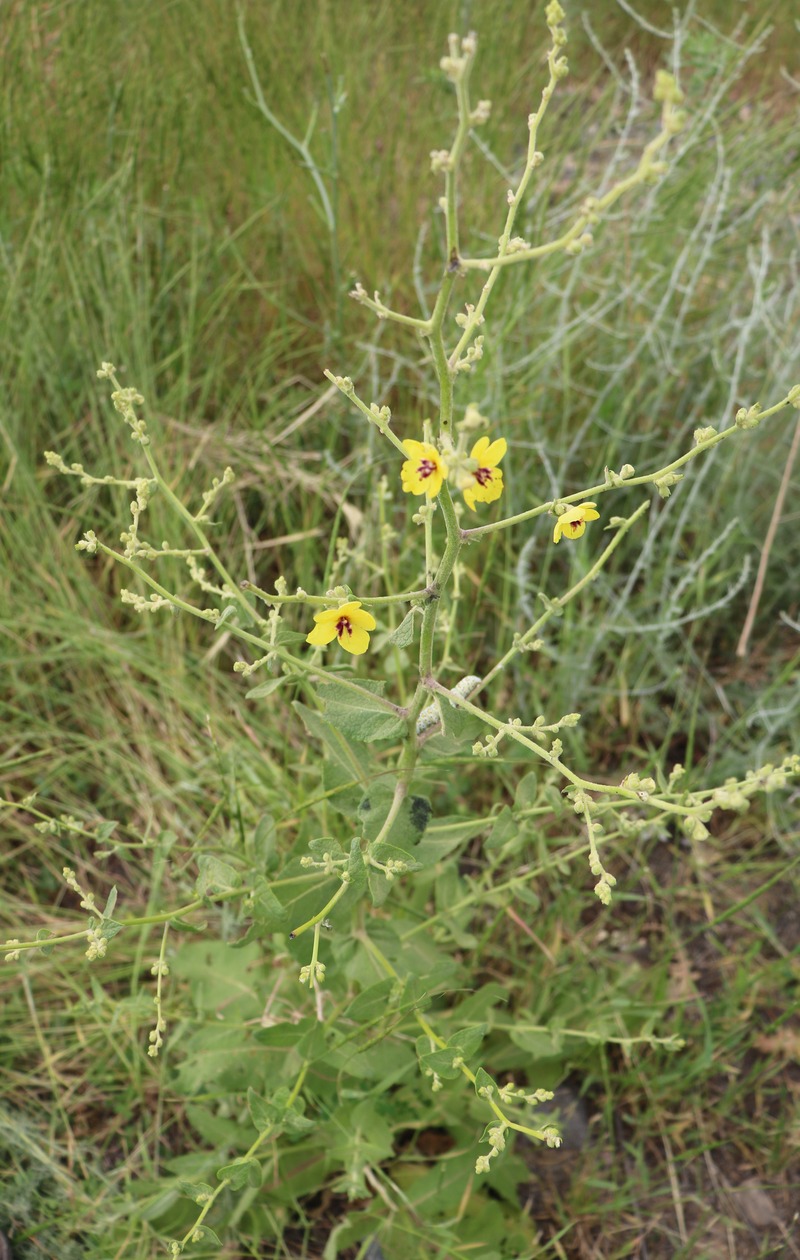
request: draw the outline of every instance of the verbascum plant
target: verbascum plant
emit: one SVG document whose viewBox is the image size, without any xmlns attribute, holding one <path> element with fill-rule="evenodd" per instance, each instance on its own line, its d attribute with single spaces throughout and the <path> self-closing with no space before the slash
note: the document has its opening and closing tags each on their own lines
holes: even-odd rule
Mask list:
<svg viewBox="0 0 800 1260">
<path fill-rule="evenodd" d="M 362 400 L 352 379 L 328 369 L 326 376 L 394 451 L 395 471 L 380 488 L 382 513 L 393 485 L 413 502 L 404 549 L 417 549 L 419 580 L 414 588 L 370 594 L 343 581 L 312 594 L 279 577 L 272 592 L 240 578 L 220 557 L 210 538 L 212 505 L 235 478 L 229 467 L 191 508 L 175 494 L 158 461 L 141 394 L 120 384 L 114 364 L 104 362 L 99 372 L 144 464 L 140 475 L 124 480 L 90 474 L 47 451 L 47 462 L 64 475 L 132 492 L 131 517 L 117 548 L 89 529 L 77 545 L 87 556 L 102 555 L 128 570 L 137 589 L 121 591 L 123 601 L 141 614 L 172 610 L 220 626 L 242 646 L 236 672 L 266 677 L 249 695 L 276 703 L 289 693 L 324 766 L 321 795 L 335 812 L 308 812 L 320 825 L 302 855 L 286 854 L 287 881 L 277 865 L 202 855 L 194 899 L 161 914 L 162 944 L 154 963 L 156 1020 L 146 1053 L 156 1059 L 168 1032 L 169 924 L 222 901 L 234 903 L 267 954 L 309 947 L 293 974 L 307 992 L 297 1002 L 304 1017 L 287 1023 L 284 1062 L 268 1098 L 251 1088 L 247 1105 L 257 1136 L 217 1173 L 216 1186 L 182 1181 L 180 1189 L 198 1208 L 190 1227 L 169 1244 L 173 1255 L 216 1236 L 209 1222 L 223 1192 L 258 1186 L 281 1143 L 303 1143 L 318 1120 L 304 1101 L 304 1087 L 320 1066 L 342 1073 L 348 1045 L 363 1053 L 392 1024 L 414 1027 L 419 1070 L 433 1093 L 468 1085 L 485 1126 L 473 1171 L 490 1174 L 515 1134 L 555 1147 L 557 1128 L 527 1114 L 552 1096 L 546 1088 L 495 1080 L 481 1063 L 481 1046 L 488 1028 L 482 1021 L 459 1023 L 458 1008 L 403 946 L 410 936 L 391 926 L 392 905 L 439 860 L 440 851 L 424 839 L 437 807 L 424 793 L 440 758 L 442 776 L 454 745 L 478 759 L 493 759 L 510 740 L 545 776 L 541 790 L 551 811 L 573 812 L 599 900 L 608 906 L 618 878 L 606 865 L 605 841 L 672 821 L 692 843 L 703 840 L 715 809 L 746 810 L 755 794 L 782 789 L 800 769 L 797 756 L 721 784 L 688 791 L 679 764 L 658 779 L 632 770 L 615 783 L 579 774 L 570 765 L 569 740 L 580 715 L 494 712 L 494 683 L 521 654 L 537 655 L 556 618 L 604 570 L 625 536 L 634 534 L 658 497 L 667 497 L 702 456 L 724 441 L 755 438 L 746 432 L 800 404 L 800 384 L 766 408 L 742 408 L 731 424 L 697 429 L 692 447 L 662 467 L 601 469 L 589 486 L 503 516 L 504 478 L 514 476 L 514 430 L 501 417 L 488 421 L 460 394 L 484 347 L 493 293 L 507 271 L 556 254 L 575 256 L 591 249 L 609 210 L 622 198 L 669 177 L 669 142 L 685 125 L 682 92 L 672 75 L 659 71 L 654 85 L 661 123 L 633 168 L 598 197 L 588 197 L 557 238 L 532 243 L 514 232 L 542 155 L 538 132 L 556 88 L 568 73 L 563 9 L 553 0 L 546 8 L 548 73 L 538 108 L 529 115 L 526 160 L 508 195 L 497 247 L 486 256 L 471 256 L 464 249 L 459 178 L 470 133 L 489 119 L 490 102 L 470 99 L 477 38 L 452 35 L 441 68 L 454 89 L 457 119 L 451 145 L 432 154 L 432 167 L 443 179 L 444 263 L 430 316 L 397 312 L 357 283 L 351 296 L 380 319 L 394 322 L 425 343 L 439 393 L 435 417 L 396 434 L 389 408 Z M 556 595 L 542 594 L 542 611 L 483 669 L 464 659 L 461 680 L 448 686 L 443 669 L 458 619 L 463 553 L 478 553 L 492 535 L 517 530 L 544 515 L 553 521 L 552 543 L 587 548 L 581 579 Z M 102 912 L 68 870 L 64 880 L 90 918 L 81 930 L 5 943 L 6 960 L 17 964 L 30 952 L 84 939 L 89 959 L 101 959 L 114 936 L 153 919 L 115 919 L 113 893 Z M 375 1192 L 375 1167 L 390 1156 L 376 1115 L 371 1145 L 345 1165 L 343 1184 L 352 1200 Z M 150 501 L 160 494 L 174 511 L 179 541 L 148 542 L 142 533 Z M 364 955 L 357 998 L 324 933 L 332 929 Z M 409 694 L 396 694 L 400 670 L 387 686 L 380 660 L 399 650 L 417 661 Z M 179 593 L 153 575 L 163 557 L 183 560 L 192 583 Z M 298 871 L 314 908 L 298 923 L 286 889 Z M 640 503 L 625 515 L 614 514 L 614 498 L 635 488 L 642 490 Z M 375 543 L 374 571 L 387 573 L 381 555 L 391 531 Z M 348 668 L 356 657 L 371 661 L 367 677 Z M 646 1037 L 650 1044 L 676 1044 L 672 1038 Z"/>
</svg>

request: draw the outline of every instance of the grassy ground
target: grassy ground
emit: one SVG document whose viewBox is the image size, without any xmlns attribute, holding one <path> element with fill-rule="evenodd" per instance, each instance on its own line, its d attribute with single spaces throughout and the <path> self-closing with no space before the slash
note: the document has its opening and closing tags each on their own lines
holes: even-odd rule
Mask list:
<svg viewBox="0 0 800 1260">
<path fill-rule="evenodd" d="M 282 854 L 299 838 L 314 768 L 302 727 L 276 717 L 275 701 L 245 701 L 232 641 L 178 617 L 141 618 L 119 603 L 120 571 L 73 551 L 84 528 L 115 539 L 130 495 L 54 476 L 41 457 L 47 448 L 100 473 L 128 476 L 133 452 L 93 370 L 109 357 L 147 398 L 160 454 L 176 487 L 195 498 L 230 463 L 237 483 L 216 514 L 218 549 L 237 577 L 323 589 L 331 528 L 350 540 L 349 582 L 375 585 L 378 478 L 392 466 L 341 400 L 324 396 L 322 368 L 351 374 L 365 397 L 389 403 L 404 434 L 432 409 L 432 375 L 414 340 L 345 300 L 353 275 L 409 312 L 430 296 L 441 266 L 441 235 L 427 153 L 449 142 L 453 102 L 435 66 L 450 29 L 474 26 L 481 37 L 476 92 L 495 101 L 495 115 L 466 164 L 467 246 L 487 250 L 542 80 L 543 23 L 517 0 L 456 5 L 243 4 L 244 25 L 270 107 L 299 136 L 318 105 L 312 150 L 336 215 L 329 231 L 309 171 L 253 107 L 234 8 L 229 3 L 51 6 L 17 0 L 2 27 L 0 402 L 2 724 L 2 938 L 81 927 L 59 872 L 68 863 L 97 891 L 116 885 L 127 915 L 147 917 L 190 901 L 199 850 L 223 856 L 272 813 Z M 557 1087 L 571 1137 L 559 1154 L 517 1145 L 490 1195 L 472 1183 L 477 1116 L 448 1091 L 425 1109 L 402 1074 L 393 1086 L 392 1153 L 374 1159 L 383 1179 L 355 1200 L 319 1157 L 287 1158 L 262 1200 L 250 1191 L 224 1205 L 226 1256 L 369 1256 L 370 1226 L 389 1260 L 425 1255 L 661 1257 L 797 1255 L 797 831 L 788 794 L 744 817 L 722 814 L 701 848 L 656 831 L 613 846 L 619 893 L 609 912 L 595 905 L 579 839 L 544 820 L 516 851 L 484 849 L 485 829 L 395 908 L 409 952 L 422 922 L 453 963 L 451 987 L 474 993 L 474 1018 L 489 1021 L 491 1068 Z M 628 462 L 644 469 L 676 457 L 697 424 L 729 422 L 738 406 L 777 401 L 799 379 L 797 258 L 797 87 L 800 44 L 789 5 L 741 7 L 744 26 L 733 40 L 710 35 L 705 18 L 728 22 L 727 6 L 700 3 L 679 50 L 691 124 L 663 184 L 622 204 L 586 256 L 506 275 L 487 329 L 487 353 L 461 396 L 504 424 L 513 452 L 505 507 L 515 512 Z M 123 934 L 102 963 L 88 964 L 78 943 L 1 972 L 0 1227 L 13 1235 L 15 1257 L 150 1257 L 192 1217 L 174 1191 L 175 1176 L 212 1181 L 222 1154 L 241 1154 L 241 1091 L 260 1071 L 238 1052 L 289 957 L 227 948 L 240 929 L 224 906 L 210 911 L 204 936 L 176 933 L 166 1000 L 172 1041 L 156 1065 L 145 1054 L 160 933 L 152 924 Z M 585 714 L 571 750 L 576 766 L 610 778 L 679 761 L 714 784 L 788 751 L 798 728 L 796 507 L 790 496 L 773 546 L 747 657 L 735 651 L 793 434 L 793 411 L 721 448 L 655 511 L 563 618 L 541 657 L 504 679 L 495 705 Z M 525 235 L 546 237 L 605 175 L 629 169 L 656 122 L 646 86 L 671 45 L 620 10 L 590 3 L 585 21 L 568 11 L 573 69 L 541 137 L 547 159 L 525 215 Z M 452 674 L 480 669 L 530 621 L 537 594 L 581 577 L 582 552 L 547 548 L 545 529 L 503 535 L 468 557 Z M 514 798 L 528 766 L 508 755 L 486 767 L 464 757 L 431 774 L 428 789 L 444 816 Z M 328 1149 L 336 1150 L 337 1109 L 323 1079 L 309 1087 Z M 214 1043 L 219 1010 L 234 986 L 233 1043 Z M 400 1027 L 380 1048 L 390 1075 L 409 1032 Z M 159 541 L 173 527 L 154 500 L 148 534 Z M 408 583 L 414 560 L 390 557 L 393 581 Z M 670 6 L 651 4 L 649 23 L 671 28 Z M 36 829 L 67 813 L 80 830 Z M 358 987 L 358 964 L 342 952 L 338 964 Z M 406 508 L 396 498 L 387 509 L 400 530 Z M 653 1039 L 686 1038 L 677 1055 Z M 483 1227 L 495 1252 L 476 1248 Z"/>
</svg>

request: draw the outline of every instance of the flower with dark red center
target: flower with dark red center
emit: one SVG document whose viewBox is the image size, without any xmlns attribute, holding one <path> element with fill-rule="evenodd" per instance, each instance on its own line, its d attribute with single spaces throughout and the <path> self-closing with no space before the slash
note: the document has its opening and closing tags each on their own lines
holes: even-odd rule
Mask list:
<svg viewBox="0 0 800 1260">
<path fill-rule="evenodd" d="M 325 646 L 336 638 L 343 649 L 354 655 L 360 655 L 366 652 L 369 646 L 369 631 L 375 630 L 377 624 L 371 614 L 362 608 L 359 601 L 351 601 L 336 608 L 326 609 L 314 616 L 315 628 L 306 636 L 306 642 L 316 646 Z"/>
<path fill-rule="evenodd" d="M 401 444 L 409 457 L 401 466 L 401 475 L 402 487 L 405 492 L 420 495 L 424 494 L 430 499 L 438 495 L 447 476 L 448 470 L 437 449 L 429 443 L 408 439 Z"/>
<path fill-rule="evenodd" d="M 503 437 L 491 442 L 488 436 L 483 436 L 473 446 L 470 458 L 477 463 L 477 467 L 463 477 L 467 484 L 462 487 L 465 501 L 470 509 L 474 511 L 476 502 L 492 502 L 499 498 L 503 489 L 503 472 L 498 466 L 507 451 L 507 442 Z"/>
<path fill-rule="evenodd" d="M 557 517 L 553 537 L 554 542 L 558 543 L 562 536 L 571 539 L 577 539 L 584 533 L 587 522 L 599 519 L 599 513 L 595 510 L 596 504 L 592 502 L 588 502 L 567 509 L 564 513 Z"/>
</svg>

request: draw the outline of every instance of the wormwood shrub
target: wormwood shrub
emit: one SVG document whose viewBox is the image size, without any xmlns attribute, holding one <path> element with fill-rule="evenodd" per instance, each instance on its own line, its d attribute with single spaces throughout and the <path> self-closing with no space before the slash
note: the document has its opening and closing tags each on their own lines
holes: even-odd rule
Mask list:
<svg viewBox="0 0 800 1260">
<path fill-rule="evenodd" d="M 387 1255 L 430 1254 L 421 1221 L 442 1254 L 519 1255 L 529 1242 L 509 1206 L 525 1170 L 513 1148 L 516 1136 L 555 1147 L 560 1133 L 545 1111 L 563 1028 L 522 1026 L 505 1037 L 492 1024 L 506 992 L 481 974 L 480 919 L 514 898 L 537 910 L 539 877 L 587 860 L 597 899 L 610 906 L 616 881 L 605 855 L 610 845 L 670 824 L 691 843 L 701 843 L 714 810 L 746 811 L 755 794 L 782 788 L 800 767 L 797 756 L 718 784 L 689 789 L 680 764 L 647 776 L 632 768 L 613 784 L 575 772 L 570 763 L 570 734 L 581 715 L 496 711 L 505 670 L 524 655 L 532 668 L 565 607 L 603 570 L 621 543 L 710 449 L 800 402 L 800 384 L 769 408 L 742 408 L 728 427 L 696 429 L 693 447 L 662 467 L 605 469 L 585 488 L 503 518 L 503 472 L 513 472 L 515 436 L 464 399 L 462 383 L 481 357 L 492 294 L 504 271 L 551 255 L 587 252 L 606 213 L 626 194 L 668 176 L 669 140 L 683 127 L 682 96 L 674 77 L 659 71 L 654 88 L 662 123 L 631 172 L 582 206 L 559 237 L 533 245 L 514 232 L 541 154 L 538 131 L 558 83 L 567 73 L 563 11 L 553 0 L 546 13 L 551 42 L 540 106 L 530 115 L 526 162 L 509 195 L 498 247 L 489 257 L 470 257 L 462 250 L 459 175 L 469 134 L 489 117 L 490 102 L 469 99 L 476 39 L 452 37 L 442 68 L 456 91 L 457 121 L 452 145 L 431 155 L 442 178 L 445 267 L 430 315 L 405 315 L 357 283 L 352 296 L 380 318 L 406 327 L 425 347 L 439 389 L 437 414 L 398 437 L 388 408 L 364 402 L 351 379 L 328 370 L 327 377 L 396 451 L 396 476 L 376 486 L 379 527 L 372 559 L 375 585 L 399 571 L 409 575 L 409 589 L 372 593 L 352 585 L 349 548 L 332 539 L 326 591 L 307 593 L 282 575 L 271 592 L 232 574 L 210 541 L 214 504 L 236 477 L 228 467 L 192 507 L 176 495 L 156 456 L 142 396 L 104 362 L 99 372 L 143 462 L 130 480 L 93 474 L 49 451 L 46 461 L 64 475 L 132 491 L 131 516 L 117 551 L 88 529 L 77 549 L 127 567 L 139 584 L 121 598 L 140 614 L 183 613 L 203 619 L 242 645 L 235 671 L 255 683 L 247 697 L 303 725 L 307 744 L 288 743 L 287 767 L 271 781 L 272 811 L 239 827 L 239 842 L 222 855 L 201 836 L 191 854 L 195 886 L 189 901 L 119 918 L 114 887 L 103 898 L 69 867 L 63 880 L 89 918 L 79 930 L 4 944 L 9 961 L 81 940 L 91 961 L 112 955 L 117 934 L 161 924 L 160 946 L 151 966 L 155 1019 L 147 1037 L 152 1061 L 169 1049 L 177 1068 L 169 1084 L 208 1151 L 179 1157 L 166 1166 L 173 1179 L 142 1187 L 143 1217 L 154 1223 L 172 1254 L 220 1246 L 219 1233 L 278 1239 L 299 1215 L 298 1201 L 326 1186 L 353 1204 L 327 1240 L 326 1257 L 378 1234 Z M 457 650 L 459 618 L 465 608 L 465 552 L 475 565 L 489 535 L 518 527 L 543 515 L 552 516 L 552 544 L 592 549 L 583 576 L 561 593 L 539 592 L 540 614 L 499 647 L 482 673 Z M 509 804 L 481 773 L 474 799 L 457 808 L 447 787 L 451 767 L 468 758 L 481 770 L 502 747 L 516 750 L 527 770 Z M 160 494 L 176 514 L 175 538 L 148 542 L 143 528 L 152 496 Z M 153 845 L 154 868 L 180 879 L 173 833 L 165 830 Z M 457 872 L 474 838 L 483 837 L 482 870 L 466 894 Z M 418 1142 L 421 1132 L 447 1129 L 446 1157 L 430 1164 Z M 41 826 L 66 837 L 88 835 L 75 819 L 41 817 Z M 614 498 L 639 486 L 643 497 L 627 515 L 613 515 Z M 392 495 L 414 505 L 406 533 L 396 532 Z M 679 1049 L 679 1041 L 646 1028 L 638 1039 Z M 594 1011 L 589 1038 L 602 1039 L 613 1027 Z M 201 920 L 218 908 L 221 940 Z M 178 564 L 192 579 L 187 589 L 171 579 Z M 96 843 L 110 840 L 114 823 L 88 836 Z M 297 797 L 287 795 L 286 771 L 300 781 Z M 366 677 L 356 658 L 375 663 Z"/>
</svg>

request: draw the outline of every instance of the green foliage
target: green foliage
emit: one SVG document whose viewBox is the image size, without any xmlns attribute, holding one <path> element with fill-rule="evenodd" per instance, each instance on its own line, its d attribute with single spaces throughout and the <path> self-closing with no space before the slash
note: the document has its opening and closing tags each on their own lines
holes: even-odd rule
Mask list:
<svg viewBox="0 0 800 1260">
<path fill-rule="evenodd" d="M 492 120 L 465 95 L 475 49 L 453 38 L 444 68 L 459 109 L 454 143 L 425 189 L 445 197 L 419 235 L 419 152 L 442 141 L 450 97 L 416 68 L 421 48 L 442 44 L 451 15 L 437 9 L 375 61 L 374 16 L 356 8 L 290 29 L 279 54 L 308 74 L 280 73 L 261 25 L 216 4 L 129 15 L 112 3 L 79 30 L 73 13 L 42 15 L 35 75 L 14 14 L 8 60 L 36 107 L 12 117 L 2 216 L 6 293 L 0 414 L 16 526 L 0 542 L 10 696 L 3 713 L 11 751 L 4 786 L 8 1094 L 31 1114 L 4 1122 L 0 1226 L 13 1233 L 15 1254 L 150 1256 L 173 1240 L 189 1254 L 367 1256 L 373 1239 L 392 1257 L 557 1255 L 580 1213 L 607 1218 L 596 1237 L 635 1237 L 645 1171 L 629 1167 L 690 1087 L 700 1109 L 672 1135 L 686 1167 L 721 1141 L 706 1117 L 753 1111 L 727 1067 L 739 1055 L 774 1055 L 792 980 L 785 943 L 760 904 L 796 867 L 784 812 L 797 671 L 781 622 L 792 556 L 780 530 L 761 603 L 762 673 L 717 681 L 737 592 L 748 587 L 742 552 L 762 539 L 784 454 L 786 386 L 797 377 L 791 277 L 770 266 L 786 253 L 791 126 L 734 114 L 733 85 L 750 52 L 681 17 L 687 119 L 666 76 L 656 81 L 670 169 L 661 170 L 656 112 L 611 56 L 612 86 L 572 94 L 563 77 L 560 6 L 548 5 L 550 82 L 524 159 L 518 124 L 539 97 L 537 62 L 510 67 L 505 25 L 478 5 L 480 88 L 501 103 Z M 591 1169 L 618 1158 L 619 1199 L 589 1176 L 559 1220 L 536 1199 L 562 1116 L 546 1095 L 571 1076 L 597 1099 Z M 313 612 L 357 598 L 379 623 L 368 654 L 346 660 L 305 646 Z M 479 408 L 510 437 L 501 504 L 460 505 Z M 398 436 L 432 442 L 451 467 L 434 512 L 401 503 Z M 786 1145 L 780 1125 L 739 1120 L 757 1165 L 779 1178 Z M 554 549 L 552 515 L 591 495 L 607 518 Z M 525 243 L 496 237 L 507 188 L 517 189 L 517 231 L 545 246 L 532 295 Z M 353 267 L 388 294 L 347 311 L 341 278 Z M 720 989 L 695 994 L 706 939 L 725 952 Z M 107 366 L 117 417 L 85 370 L 114 349 L 125 375 Z M 751 990 L 762 992 L 769 1047 L 747 1044 Z M 751 932 L 739 955 L 719 935 L 734 923 Z M 326 56 L 314 96 L 312 40 Z M 742 258 L 762 226 L 762 254 Z M 478 331 L 487 274 L 489 323 Z"/>
</svg>

